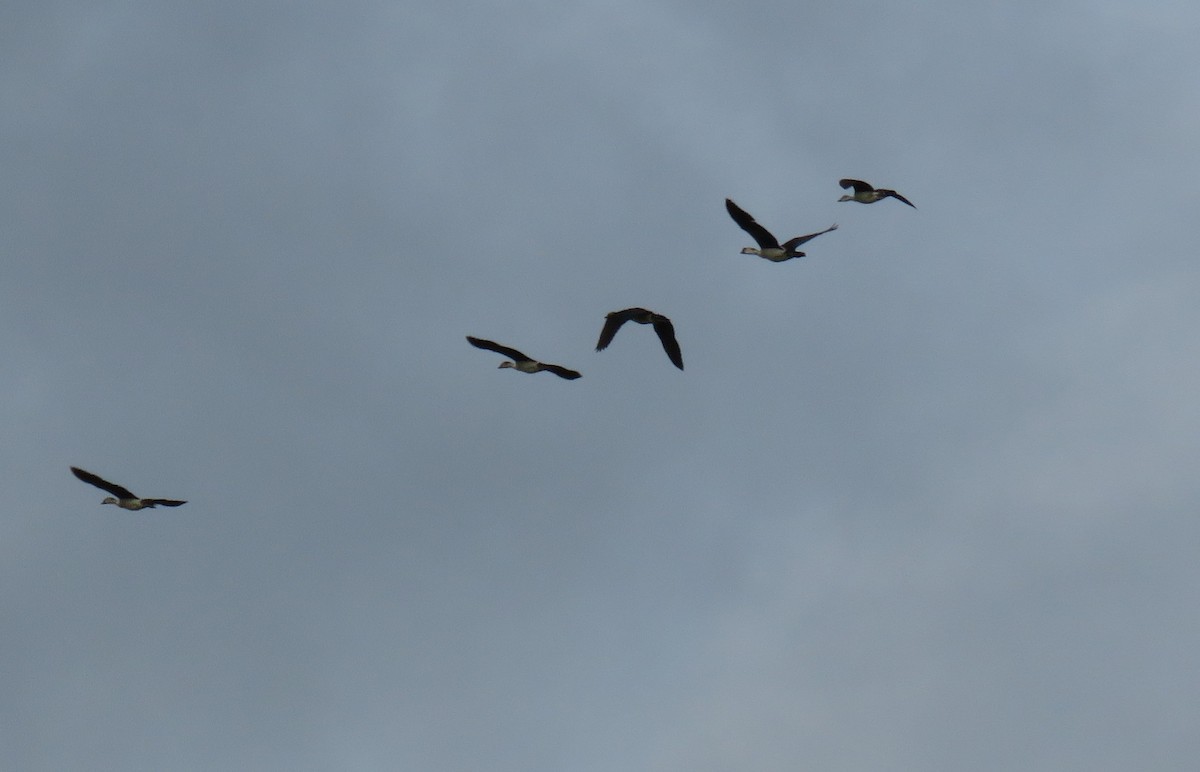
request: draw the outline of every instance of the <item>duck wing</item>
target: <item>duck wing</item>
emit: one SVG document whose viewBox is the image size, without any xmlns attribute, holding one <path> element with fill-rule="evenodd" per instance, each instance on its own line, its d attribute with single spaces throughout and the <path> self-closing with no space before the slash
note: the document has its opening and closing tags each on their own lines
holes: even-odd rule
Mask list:
<svg viewBox="0 0 1200 772">
<path fill-rule="evenodd" d="M 596 351 L 604 350 L 611 343 L 618 331 L 625 322 L 638 315 L 648 313 L 645 309 L 636 308 L 622 310 L 608 313 L 596 346 Z"/>
<path fill-rule="evenodd" d="M 80 480 L 106 491 L 119 499 L 133 499 L 137 498 L 134 494 L 127 489 L 119 485 L 107 481 L 94 474 L 72 466 L 70 468 L 73 474 Z"/>
<path fill-rule="evenodd" d="M 666 316 L 656 315 L 653 320 L 653 327 L 670 361 L 680 370 L 684 369 L 683 361 L 680 347 L 676 339 L 672 322 Z"/>
<path fill-rule="evenodd" d="M 836 223 L 826 229 L 806 235 L 792 238 L 783 245 L 784 248 L 790 251 L 822 234 L 830 232 L 837 229 L 838 225 Z"/>
<path fill-rule="evenodd" d="M 567 380 L 573 380 L 581 377 L 581 373 L 558 365 L 542 363 L 543 369 Z"/>
<path fill-rule="evenodd" d="M 506 347 L 489 340 L 477 338 L 472 336 L 465 336 L 469 343 L 474 347 L 499 353 L 516 361 L 534 361 L 529 357 L 514 349 Z"/>
<path fill-rule="evenodd" d="M 766 229 L 755 221 L 754 217 L 736 205 L 732 200 L 727 198 L 725 201 L 727 210 L 733 220 L 756 241 L 760 249 L 772 249 L 780 247 L 777 239 Z"/>
<path fill-rule="evenodd" d="M 892 197 L 897 199 L 915 209 L 916 207 L 910 201 L 900 194 L 893 190 L 887 189 L 878 189 L 878 192 L 888 197 Z"/>
</svg>

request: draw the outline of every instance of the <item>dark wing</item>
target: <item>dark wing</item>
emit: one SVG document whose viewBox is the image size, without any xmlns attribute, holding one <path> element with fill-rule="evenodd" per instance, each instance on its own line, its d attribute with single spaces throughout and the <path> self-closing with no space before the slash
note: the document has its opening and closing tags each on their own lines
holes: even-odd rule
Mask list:
<svg viewBox="0 0 1200 772">
<path fill-rule="evenodd" d="M 789 251 L 823 234 L 837 229 L 839 225 L 833 224 L 832 226 L 824 230 L 807 235 L 795 237 L 784 244 L 783 247 Z"/>
<path fill-rule="evenodd" d="M 185 501 L 161 499 L 142 499 L 143 505 L 152 508 L 158 505 L 170 507 L 177 507 L 188 502 Z"/>
<path fill-rule="evenodd" d="M 660 340 L 664 350 L 673 364 L 682 371 L 684 368 L 680 346 L 676 340 L 673 325 L 666 316 L 656 315 L 653 320 L 653 327 Z"/>
<path fill-rule="evenodd" d="M 884 195 L 895 198 L 915 209 L 916 207 L 907 199 L 895 191 L 887 189 L 879 189 L 878 192 Z"/>
<path fill-rule="evenodd" d="M 839 180 L 839 185 L 844 189 L 852 187 L 856 193 L 868 192 L 875 189 L 868 183 L 860 180 L 848 179 L 849 178 Z"/>
<path fill-rule="evenodd" d="M 491 341 L 470 336 L 465 336 L 470 344 L 478 348 L 495 352 L 503 355 L 517 361 L 533 361 L 531 358 L 514 349 L 506 347 Z"/>
<path fill-rule="evenodd" d="M 543 369 L 565 379 L 572 380 L 577 379 L 581 377 L 581 373 L 558 365 L 548 364 L 542 363 Z"/>
<path fill-rule="evenodd" d="M 604 350 L 613 340 L 617 332 L 623 324 L 638 313 L 644 310 L 637 307 L 620 311 L 612 312 L 606 315 L 606 319 L 596 346 L 596 351 Z"/>
<path fill-rule="evenodd" d="M 775 237 L 749 214 L 736 205 L 732 200 L 726 198 L 726 209 L 734 221 L 756 241 L 760 249 L 778 248 L 779 244 Z"/>
<path fill-rule="evenodd" d="M 72 466 L 70 468 L 73 474 L 80 480 L 106 491 L 119 499 L 132 499 L 137 497 L 124 487 L 114 484 L 103 479 L 94 474 Z"/>
</svg>

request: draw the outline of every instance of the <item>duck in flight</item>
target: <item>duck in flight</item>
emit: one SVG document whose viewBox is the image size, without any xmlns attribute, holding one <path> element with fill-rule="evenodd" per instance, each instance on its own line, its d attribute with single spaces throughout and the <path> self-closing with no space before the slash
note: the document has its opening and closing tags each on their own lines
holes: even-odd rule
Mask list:
<svg viewBox="0 0 1200 772">
<path fill-rule="evenodd" d="M 745 247 L 741 250 L 741 254 L 754 254 L 774 262 L 780 262 L 795 258 L 804 257 L 806 253 L 796 250 L 799 246 L 820 235 L 838 229 L 837 224 L 816 233 L 795 237 L 780 245 L 775 236 L 762 226 L 748 213 L 736 205 L 732 200 L 727 198 L 725 202 L 727 211 L 735 222 L 755 240 L 759 248 Z"/>
<path fill-rule="evenodd" d="M 477 348 L 492 351 L 507 357 L 513 361 L 502 362 L 498 368 L 511 368 L 526 373 L 536 373 L 542 371 L 548 371 L 564 379 L 573 380 L 581 377 L 581 373 L 558 365 L 539 362 L 514 349 L 506 347 L 491 341 L 470 336 L 465 336 L 469 343 Z"/>
<path fill-rule="evenodd" d="M 105 504 L 113 504 L 121 508 L 134 511 L 159 506 L 178 507 L 187 501 L 163 499 L 139 498 L 125 488 L 105 480 L 96 475 L 82 469 L 71 466 L 71 471 L 78 479 L 112 494 L 100 503 Z"/>
<path fill-rule="evenodd" d="M 915 209 L 915 205 L 894 190 L 881 188 L 874 188 L 868 183 L 860 180 L 848 179 L 842 179 L 838 182 L 843 189 L 853 188 L 854 192 L 840 197 L 838 202 L 853 201 L 868 204 L 876 202 L 888 197 L 895 198 Z"/>
<path fill-rule="evenodd" d="M 596 347 L 596 351 L 604 350 L 613 340 L 617 332 L 625 322 L 632 321 L 641 324 L 651 324 L 660 340 L 663 348 L 671 362 L 682 371 L 684 366 L 680 347 L 675 337 L 674 329 L 670 319 L 665 316 L 643 308 L 630 308 L 624 310 L 608 313 Z"/>
</svg>

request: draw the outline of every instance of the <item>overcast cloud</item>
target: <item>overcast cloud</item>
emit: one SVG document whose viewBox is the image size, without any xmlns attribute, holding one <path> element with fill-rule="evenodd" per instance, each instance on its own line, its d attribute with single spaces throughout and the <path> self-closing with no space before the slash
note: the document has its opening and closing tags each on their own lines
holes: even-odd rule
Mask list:
<svg viewBox="0 0 1200 772">
<path fill-rule="evenodd" d="M 1193 770 L 1200 755 L 1200 483 L 1200 263 L 1198 7 L 1188 2 L 525 2 L 14 2 L 0 9 L 0 386 L 0 480 L 6 493 L 0 545 L 0 751 L 7 770 L 405 770 L 439 772 L 660 772 Z M 806 245 L 807 258 L 776 264 L 738 253 L 751 242 L 723 211 L 729 196 L 782 237 L 841 226 Z M 687 369 L 671 367 L 650 328 L 629 324 L 602 354 L 593 350 L 605 313 L 636 305 L 673 318 Z M 146 495 L 189 500 L 181 509 L 131 512 L 98 506 L 103 493 L 70 477 L 75 464 Z M 466 345 L 468 333 L 583 372 L 577 382 L 496 369 L 502 358 Z M 895 188 L 914 202 L 838 203 L 841 176 Z"/>
</svg>

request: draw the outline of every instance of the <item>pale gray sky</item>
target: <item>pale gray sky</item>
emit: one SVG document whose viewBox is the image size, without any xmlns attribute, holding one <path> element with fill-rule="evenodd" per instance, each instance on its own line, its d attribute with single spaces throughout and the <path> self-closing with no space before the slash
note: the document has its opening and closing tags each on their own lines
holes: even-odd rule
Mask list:
<svg viewBox="0 0 1200 772">
<path fill-rule="evenodd" d="M 9 2 L 0 13 L 0 379 L 0 482 L 7 493 L 0 543 L 0 755 L 11 770 L 428 770 L 432 772 L 946 772 L 1191 770 L 1200 754 L 1200 482 L 1200 353 L 1198 8 L 1183 2 L 686 3 L 60 2 Z M 728 195 L 782 237 L 841 226 L 807 245 L 808 258 L 775 264 L 737 252 L 751 242 L 724 213 Z M 672 368 L 649 328 L 630 325 L 604 353 L 592 352 L 605 312 L 647 306 L 673 318 L 688 370 Z M 69 475 L 77 464 L 145 495 L 188 499 L 184 508 L 133 513 L 98 506 L 103 494 Z M 584 372 L 578 382 L 496 369 L 500 358 L 466 345 L 471 333 Z M 846 175 L 900 190 L 918 206 L 836 203 Z"/>
</svg>

